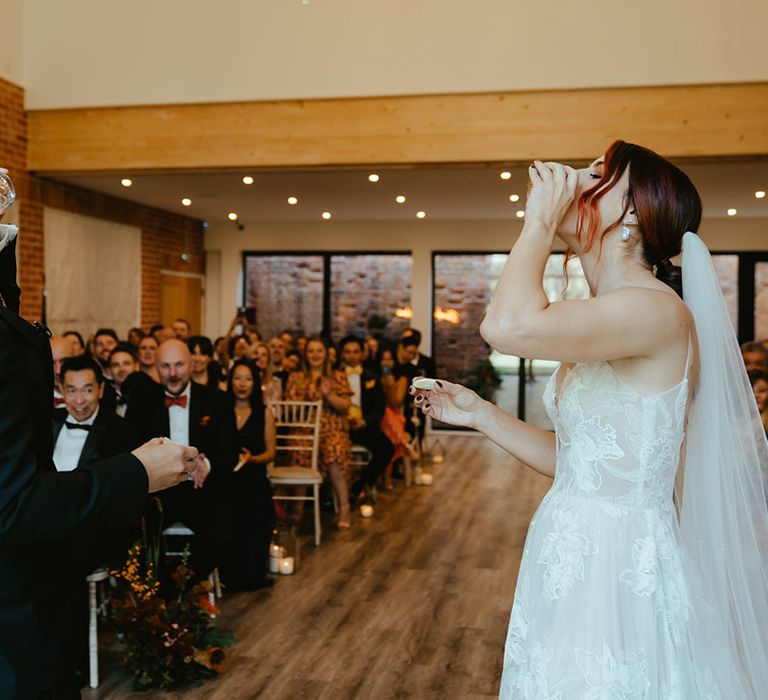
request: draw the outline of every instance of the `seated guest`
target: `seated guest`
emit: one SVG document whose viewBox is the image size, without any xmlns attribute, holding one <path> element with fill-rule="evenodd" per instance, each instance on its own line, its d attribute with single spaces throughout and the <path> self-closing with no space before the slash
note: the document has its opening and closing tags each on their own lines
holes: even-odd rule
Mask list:
<svg viewBox="0 0 768 700">
<path fill-rule="evenodd" d="M 94 333 L 93 342 L 93 354 L 94 358 L 100 365 L 105 376 L 109 377 L 109 355 L 119 342 L 116 332 L 110 328 L 101 328 Z"/>
<path fill-rule="evenodd" d="M 280 376 L 274 376 L 273 371 L 274 366 L 271 359 L 270 348 L 267 344 L 260 343 L 256 345 L 254 361 L 255 365 L 258 370 L 260 387 L 263 395 L 263 399 L 264 403 L 269 404 L 282 400 L 283 392 L 283 386 Z"/>
<path fill-rule="evenodd" d="M 371 460 L 365 468 L 361 477 L 353 483 L 350 489 L 350 499 L 353 504 L 364 491 L 365 487 L 373 487 L 392 459 L 395 448 L 381 430 L 381 423 L 385 409 L 385 395 L 379 379 L 376 375 L 364 369 L 362 363 L 364 340 L 354 336 L 348 336 L 340 342 L 341 356 L 344 370 L 352 392 L 351 404 L 348 416 L 350 427 L 350 436 L 353 443 L 366 447 L 371 452 Z"/>
<path fill-rule="evenodd" d="M 60 383 L 61 369 L 63 361 L 75 355 L 71 341 L 63 336 L 53 336 L 49 338 L 53 363 L 54 382 L 53 397 L 53 404 L 54 408 L 59 408 L 65 405 Z"/>
<path fill-rule="evenodd" d="M 191 354 L 192 370 L 192 381 L 202 385 L 206 385 L 218 388 L 220 384 L 225 380 L 221 367 L 218 362 L 213 359 L 214 352 L 212 343 L 209 338 L 199 335 L 189 337 L 186 343 Z"/>
<path fill-rule="evenodd" d="M 307 401 L 322 400 L 319 465 L 322 472 L 330 478 L 340 508 L 338 523 L 339 529 L 349 529 L 352 525 L 347 483 L 351 445 L 347 415 L 351 404 L 350 397 L 352 393 L 345 374 L 331 369 L 325 342 L 319 336 L 308 340 L 306 347 L 306 357 L 301 370 L 290 375 L 286 391 L 286 400 Z"/>
<path fill-rule="evenodd" d="M 137 327 L 132 327 L 128 332 L 127 338 L 127 342 L 135 348 L 138 348 L 139 344 L 141 340 L 145 335 L 142 329 Z"/>
<path fill-rule="evenodd" d="M 186 319 L 178 318 L 172 322 L 171 327 L 176 339 L 186 342 L 189 338 L 191 334 L 191 328 L 189 323 Z"/>
<path fill-rule="evenodd" d="M 60 375 L 64 399 L 64 407 L 55 411 L 53 419 L 53 461 L 57 471 L 64 472 L 82 468 L 89 468 L 102 460 L 136 449 L 141 443 L 134 428 L 121 418 L 100 408 L 99 402 L 104 391 L 104 378 L 98 363 L 88 356 L 83 355 L 63 360 Z M 117 564 L 123 560 L 130 539 L 128 530 L 121 529 L 82 538 L 78 553 L 80 563 L 86 573 L 106 563 Z"/>
<path fill-rule="evenodd" d="M 235 540 L 228 551 L 222 567 L 222 574 L 229 588 L 254 589 L 273 584 L 266 574 L 271 537 L 275 522 L 272 486 L 267 476 L 267 464 L 275 458 L 276 434 L 274 416 L 262 400 L 262 393 L 251 362 L 240 358 L 233 366 L 228 377 L 228 391 L 234 400 L 234 411 L 237 428 L 237 442 L 243 467 L 227 477 L 230 494 L 226 501 L 234 519 Z"/>
<path fill-rule="evenodd" d="M 159 346 L 157 341 L 153 335 L 147 335 L 139 342 L 138 351 L 139 367 L 141 371 L 147 375 L 158 384 L 160 380 L 156 365 L 156 354 Z"/>
<path fill-rule="evenodd" d="M 194 531 L 191 565 L 199 578 L 205 578 L 217 564 L 219 553 L 232 536 L 225 503 L 220 502 L 221 494 L 215 482 L 232 471 L 238 459 L 235 420 L 229 397 L 215 387 L 199 385 L 191 381 L 191 357 L 187 346 L 182 341 L 171 339 L 162 344 L 157 351 L 157 366 L 162 384 L 147 387 L 130 400 L 126 417 L 138 428 L 141 439 L 164 436 L 181 445 L 190 445 L 198 448 L 197 466 L 191 480 L 159 494 L 162 507 L 163 526 L 168 526 L 180 521 Z"/>
<path fill-rule="evenodd" d="M 157 334 L 166 328 L 163 324 L 153 324 L 149 330 L 149 334 L 153 336 L 157 341 L 159 346 L 160 341 Z"/>
<path fill-rule="evenodd" d="M 768 349 L 763 343 L 755 341 L 745 342 L 741 347 L 742 357 L 744 361 L 746 369 L 748 373 L 754 370 L 761 372 L 768 372 Z"/>
<path fill-rule="evenodd" d="M 125 417 L 129 400 L 143 387 L 153 384 L 151 378 L 139 370 L 138 353 L 132 345 L 122 342 L 111 351 L 109 359 L 109 368 L 112 379 L 105 385 L 104 396 L 102 406 L 106 411 L 114 412 L 121 417 Z"/>
<path fill-rule="evenodd" d="M 69 330 L 62 335 L 72 343 L 73 348 L 73 352 L 72 356 L 79 356 L 86 353 L 85 343 L 81 334 L 77 331 Z"/>
<path fill-rule="evenodd" d="M 86 356 L 69 357 L 61 363 L 60 378 L 64 400 L 64 407 L 54 412 L 53 422 L 54 446 L 53 459 L 57 471 L 64 472 L 88 466 L 103 459 L 125 452 L 130 452 L 141 444 L 134 428 L 127 422 L 114 415 L 100 409 L 99 402 L 103 394 L 105 381 L 100 368 L 94 360 Z"/>
<path fill-rule="evenodd" d="M 421 344 L 422 338 L 421 332 L 415 329 L 409 328 L 402 333 L 401 342 L 407 340 L 409 346 L 415 345 L 415 356 L 411 359 L 411 363 L 419 369 L 422 370 L 418 376 L 422 376 L 434 378 L 436 375 L 436 366 L 434 360 L 430 357 L 420 352 L 419 348 Z"/>
</svg>

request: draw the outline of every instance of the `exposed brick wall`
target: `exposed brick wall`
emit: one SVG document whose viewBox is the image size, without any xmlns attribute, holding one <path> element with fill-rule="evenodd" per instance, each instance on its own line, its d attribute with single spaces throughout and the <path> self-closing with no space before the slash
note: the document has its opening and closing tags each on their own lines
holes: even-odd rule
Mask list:
<svg viewBox="0 0 768 700">
<path fill-rule="evenodd" d="M 0 78 L 0 165 L 7 167 L 16 187 L 20 204 L 19 223 L 22 233 L 19 240 L 19 280 L 22 291 L 21 314 L 30 320 L 41 319 L 44 278 L 44 247 L 43 210 L 45 206 L 141 228 L 142 265 L 141 274 L 141 324 L 146 327 L 160 321 L 160 269 L 205 274 L 205 260 L 202 221 L 151 208 L 85 189 L 29 175 L 27 171 L 27 117 L 24 108 L 24 89 Z M 185 251 L 190 258 L 185 262 L 180 257 Z"/>
<path fill-rule="evenodd" d="M 30 190 L 34 188 L 27 175 L 27 117 L 24 108 L 24 89 L 0 78 L 0 165 L 7 168 L 16 188 L 19 202 L 18 223 L 24 232 L 18 242 L 19 280 L 22 289 L 21 302 L 21 314 L 31 319 L 40 319 L 43 284 L 43 252 L 42 209 L 34 200 L 34 195 Z"/>
</svg>

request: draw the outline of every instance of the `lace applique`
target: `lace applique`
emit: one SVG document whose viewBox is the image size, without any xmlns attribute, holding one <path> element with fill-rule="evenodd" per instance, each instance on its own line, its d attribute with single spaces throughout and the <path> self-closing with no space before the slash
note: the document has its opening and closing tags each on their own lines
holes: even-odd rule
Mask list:
<svg viewBox="0 0 768 700">
<path fill-rule="evenodd" d="M 644 700 L 650 685 L 647 675 L 647 667 L 639 652 L 616 657 L 605 643 L 601 656 L 582 649 L 575 649 L 577 663 L 583 675 L 584 680 L 589 690 L 582 696 L 583 700 Z"/>
<path fill-rule="evenodd" d="M 527 637 L 530 613 L 530 602 L 528 596 L 529 583 L 527 574 L 523 574 L 520 578 L 517 585 L 505 648 L 505 663 L 511 663 L 517 665 L 524 663 L 526 656 L 526 649 L 525 645 Z"/>
<path fill-rule="evenodd" d="M 573 512 L 556 509 L 552 514 L 554 528 L 546 537 L 537 561 L 545 566 L 543 595 L 550 600 L 556 600 L 568 595 L 577 581 L 584 581 L 584 557 L 598 553 L 598 547 L 579 531 L 579 523 Z"/>
<path fill-rule="evenodd" d="M 632 550 L 633 569 L 625 569 L 620 576 L 621 581 L 628 584 L 636 595 L 649 597 L 656 591 L 658 571 L 656 545 L 652 536 L 636 540 Z"/>
<path fill-rule="evenodd" d="M 616 432 L 612 425 L 603 424 L 599 416 L 594 416 L 580 422 L 576 430 L 572 431 L 569 443 L 569 458 L 574 466 L 574 476 L 576 484 L 583 491 L 590 493 L 600 490 L 602 483 L 600 469 L 605 468 L 607 460 L 618 460 L 624 457 L 624 451 L 618 446 Z"/>
<path fill-rule="evenodd" d="M 525 667 L 513 679 L 514 687 L 520 692 L 517 696 L 524 700 L 567 700 L 562 691 L 553 686 L 558 685 L 556 670 L 557 665 L 553 658 L 553 653 L 550 645 L 537 641 L 531 647 Z"/>
</svg>

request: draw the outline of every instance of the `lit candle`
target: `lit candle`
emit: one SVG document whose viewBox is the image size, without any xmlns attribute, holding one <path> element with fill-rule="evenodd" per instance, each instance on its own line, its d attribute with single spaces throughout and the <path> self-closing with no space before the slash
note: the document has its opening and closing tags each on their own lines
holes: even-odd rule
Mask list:
<svg viewBox="0 0 768 700">
<path fill-rule="evenodd" d="M 279 573 L 279 567 L 280 559 L 277 557 L 270 557 L 269 562 L 269 569 L 270 573 Z"/>
<path fill-rule="evenodd" d="M 436 454 L 432 456 L 432 462 L 435 464 L 439 464 L 443 463 L 445 457 L 441 454 Z"/>
<path fill-rule="evenodd" d="M 294 557 L 284 557 L 279 560 L 279 570 L 281 574 L 286 575 L 292 574 L 294 571 Z"/>
<path fill-rule="evenodd" d="M 372 506 L 368 504 L 363 504 L 360 508 L 360 512 L 363 518 L 368 518 L 372 517 L 374 511 Z"/>
<path fill-rule="evenodd" d="M 433 481 L 433 475 L 429 473 L 422 473 L 421 476 L 421 485 L 425 485 L 428 486 L 432 485 Z"/>
</svg>

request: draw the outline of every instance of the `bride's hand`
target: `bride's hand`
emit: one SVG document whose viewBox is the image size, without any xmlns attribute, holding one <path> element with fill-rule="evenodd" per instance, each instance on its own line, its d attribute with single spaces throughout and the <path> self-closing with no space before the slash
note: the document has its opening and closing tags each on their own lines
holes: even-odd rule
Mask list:
<svg viewBox="0 0 768 700">
<path fill-rule="evenodd" d="M 421 409 L 423 414 L 439 421 L 453 425 L 465 427 L 473 427 L 477 424 L 480 412 L 485 402 L 474 392 L 461 385 L 439 379 L 434 389 L 428 390 L 418 389 L 413 386 L 409 386 L 409 392 L 414 398 L 415 405 Z"/>
<path fill-rule="evenodd" d="M 534 161 L 533 165 L 529 169 L 529 176 L 532 184 L 527 199 L 525 216 L 527 221 L 538 221 L 548 230 L 555 231 L 575 198 L 578 182 L 578 174 L 576 170 L 568 166 L 553 162 Z"/>
</svg>

